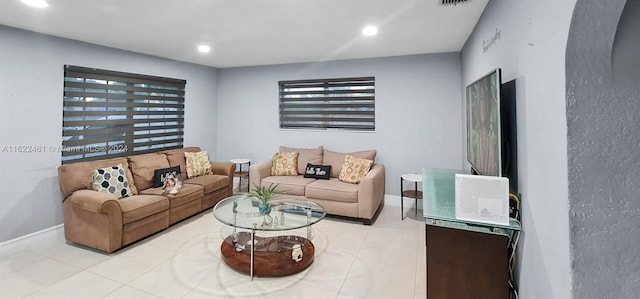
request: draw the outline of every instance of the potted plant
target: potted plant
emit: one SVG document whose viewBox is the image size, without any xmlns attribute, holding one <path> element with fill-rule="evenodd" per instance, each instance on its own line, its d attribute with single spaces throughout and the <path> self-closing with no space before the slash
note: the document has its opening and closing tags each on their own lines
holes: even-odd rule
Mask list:
<svg viewBox="0 0 640 299">
<path fill-rule="evenodd" d="M 264 186 L 259 186 L 254 183 L 254 192 L 249 194 L 249 195 L 256 198 L 260 201 L 259 210 L 262 214 L 269 214 L 271 210 L 271 206 L 269 205 L 269 201 L 276 195 L 282 194 L 282 192 L 275 191 L 279 184 L 270 184 L 268 187 Z"/>
</svg>

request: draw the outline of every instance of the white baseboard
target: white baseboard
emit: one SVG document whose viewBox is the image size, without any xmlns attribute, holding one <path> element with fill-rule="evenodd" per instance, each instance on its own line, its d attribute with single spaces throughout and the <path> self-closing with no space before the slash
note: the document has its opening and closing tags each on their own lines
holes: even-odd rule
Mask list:
<svg viewBox="0 0 640 299">
<path fill-rule="evenodd" d="M 33 237 L 47 232 L 53 230 L 63 227 L 63 223 L 58 225 L 54 226 L 38 231 L 25 235 L 12 239 L 0 243 L 0 247 L 5 246 L 18 241 Z"/>
</svg>

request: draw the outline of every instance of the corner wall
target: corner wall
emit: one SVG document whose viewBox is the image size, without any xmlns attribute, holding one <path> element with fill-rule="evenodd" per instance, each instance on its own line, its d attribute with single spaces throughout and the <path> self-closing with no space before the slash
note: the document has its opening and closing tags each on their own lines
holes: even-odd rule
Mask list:
<svg viewBox="0 0 640 299">
<path fill-rule="evenodd" d="M 572 284 L 575 298 L 637 298 L 640 291 L 640 260 L 637 246 L 640 242 L 640 199 L 640 56 L 638 52 L 640 45 L 640 2 L 621 0 L 600 1 L 594 0 L 578 0 L 572 22 L 568 41 L 566 70 L 569 184 Z"/>
<path fill-rule="evenodd" d="M 500 1 L 489 1 L 475 29 L 462 50 L 462 89 L 494 68 L 502 68 L 503 83 L 516 78 L 517 104 L 519 190 L 522 196 L 522 236 L 519 244 L 517 280 L 521 298 L 571 298 L 571 282 L 569 256 L 569 224 L 567 166 L 567 135 L 565 104 L 565 52 L 568 33 L 575 0 L 563 1 L 542 0 Z"/>
<path fill-rule="evenodd" d="M 185 145 L 197 145 L 212 152 L 216 145 L 216 105 L 214 100 L 216 91 L 216 69 L 109 48 L 40 34 L 8 27 L 0 26 L 0 58 L 0 97 L 2 104 L 0 111 L 0 123 L 3 129 L 0 133 L 0 180 L 5 189 L 0 202 L 0 243 L 21 236 L 54 226 L 62 223 L 62 199 L 59 191 L 56 168 L 60 165 L 61 155 L 59 151 L 50 151 L 49 146 L 60 146 L 62 141 L 62 110 L 64 65 L 67 64 L 167 77 L 186 79 Z M 47 151 L 37 153 L 15 152 L 10 149 L 20 145 L 43 145 Z"/>
</svg>

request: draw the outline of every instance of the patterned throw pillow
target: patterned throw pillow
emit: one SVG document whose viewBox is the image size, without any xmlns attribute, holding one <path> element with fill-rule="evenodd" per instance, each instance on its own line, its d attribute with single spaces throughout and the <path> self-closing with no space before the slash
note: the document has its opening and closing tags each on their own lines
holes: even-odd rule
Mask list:
<svg viewBox="0 0 640 299">
<path fill-rule="evenodd" d="M 189 178 L 210 174 L 211 172 L 211 164 L 209 160 L 208 155 L 204 152 L 184 152 L 186 160 L 187 176 Z"/>
<path fill-rule="evenodd" d="M 92 184 L 93 190 L 110 194 L 117 196 L 119 198 L 127 197 L 132 195 L 127 179 L 126 172 L 121 163 L 116 166 L 97 169 L 92 172 Z"/>
<path fill-rule="evenodd" d="M 359 158 L 353 157 L 355 156 L 346 155 L 339 176 L 339 180 L 350 183 L 358 184 L 371 168 L 373 160 Z"/>
<path fill-rule="evenodd" d="M 287 152 L 283 153 L 275 153 L 272 159 L 272 164 L 271 175 L 276 176 L 294 176 L 298 175 L 297 168 L 298 152 Z"/>
</svg>

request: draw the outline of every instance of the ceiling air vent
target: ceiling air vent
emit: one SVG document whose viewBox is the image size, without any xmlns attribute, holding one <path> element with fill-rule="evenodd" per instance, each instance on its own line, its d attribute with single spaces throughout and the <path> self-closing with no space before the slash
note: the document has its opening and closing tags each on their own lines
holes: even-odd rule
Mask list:
<svg viewBox="0 0 640 299">
<path fill-rule="evenodd" d="M 468 2 L 468 0 L 441 0 L 443 6 L 444 5 L 456 5 L 462 3 Z"/>
</svg>

